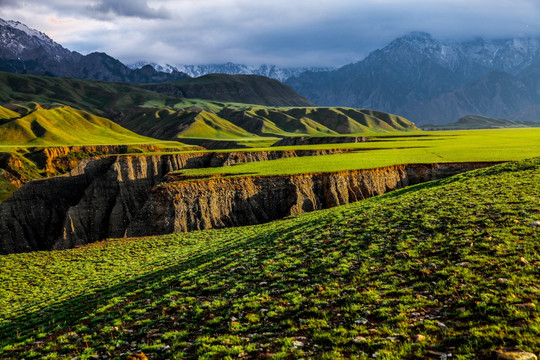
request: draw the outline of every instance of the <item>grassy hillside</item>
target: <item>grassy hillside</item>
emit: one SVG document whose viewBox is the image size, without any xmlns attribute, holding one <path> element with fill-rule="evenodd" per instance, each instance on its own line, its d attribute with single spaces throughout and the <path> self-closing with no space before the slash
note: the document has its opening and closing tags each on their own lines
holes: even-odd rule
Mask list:
<svg viewBox="0 0 540 360">
<path fill-rule="evenodd" d="M 46 146 L 91 144 L 92 145 L 148 143 L 157 142 L 154 139 L 138 135 L 124 128 L 105 118 L 96 116 L 87 112 L 64 106 L 50 109 L 44 109 L 37 104 L 35 109 L 27 115 L 16 118 L 0 125 L 0 143 L 4 146 Z"/>
<path fill-rule="evenodd" d="M 140 87 L 158 92 L 170 96 L 180 98 L 191 98 L 223 101 L 270 106 L 313 106 L 314 104 L 304 97 L 295 92 L 292 88 L 274 79 L 262 76 L 254 75 L 241 75 L 210 74 L 195 78 L 190 78 L 184 79 L 171 83 L 146 85 Z"/>
<path fill-rule="evenodd" d="M 493 167 L 405 189 L 357 203 L 262 225 L 131 240 L 114 240 L 71 250 L 1 256 L 0 289 L 0 358 L 88 358 L 102 353 L 113 358 L 140 351 L 155 359 L 188 358 L 323 358 L 392 359 L 438 357 L 446 353 L 457 359 L 491 359 L 495 349 L 514 346 L 537 354 L 540 349 L 539 203 L 540 199 L 540 159 Z"/>
<path fill-rule="evenodd" d="M 174 100 L 161 95 L 125 84 L 99 81 L 24 75 L 0 72 L 0 104 L 15 103 L 30 103 L 34 102 L 44 105 L 51 105 L 60 104 L 70 106 L 87 111 L 97 115 L 108 117 L 113 113 L 129 107 L 136 106 L 152 100 L 165 104 L 169 100 Z M 175 99 L 172 103 L 177 102 Z"/>
<path fill-rule="evenodd" d="M 340 108 L 292 108 L 268 107 L 231 103 L 209 102 L 199 100 L 176 104 L 173 108 L 160 108 L 152 104 L 126 111 L 119 123 L 135 132 L 162 139 L 172 140 L 186 138 L 225 139 L 236 139 L 240 137 L 273 137 L 294 136 L 334 136 L 356 134 L 371 134 L 418 130 L 414 125 L 405 119 L 395 115 L 367 110 Z"/>
<path fill-rule="evenodd" d="M 315 136 L 400 131 L 409 131 L 417 128 L 402 117 L 379 112 L 341 108 L 326 108 L 270 107 L 227 102 L 230 98 L 225 96 L 218 101 L 209 101 L 193 99 L 180 99 L 120 83 L 18 75 L 0 72 L 0 104 L 18 104 L 31 109 L 34 103 L 50 106 L 65 105 L 86 111 L 109 119 L 139 134 L 164 140 L 176 140 L 180 137 L 214 139 L 236 139 L 240 137 L 264 137 L 307 135 Z M 222 86 L 231 80 L 235 90 L 240 91 L 243 85 L 254 86 L 252 78 L 220 77 L 213 76 L 185 80 L 201 89 L 211 88 L 203 91 L 223 93 L 211 87 L 215 80 Z M 311 105 L 310 103 L 292 102 L 288 103 L 283 101 L 269 104 L 298 105 Z M 276 94 L 284 98 L 290 95 L 292 100 L 294 96 L 277 90 Z M 265 89 L 265 95 L 273 89 L 275 84 Z M 175 96 L 184 95 L 170 93 Z M 155 86 L 170 86 L 164 84 Z"/>
<path fill-rule="evenodd" d="M 0 106 L 0 121 L 14 118 L 19 117 L 19 114 L 11 110 L 4 107 Z"/>
</svg>

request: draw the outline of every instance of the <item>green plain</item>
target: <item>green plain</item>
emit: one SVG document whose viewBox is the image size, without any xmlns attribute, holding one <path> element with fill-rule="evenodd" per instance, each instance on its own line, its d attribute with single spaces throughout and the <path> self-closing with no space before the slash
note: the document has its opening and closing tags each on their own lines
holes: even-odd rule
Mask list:
<svg viewBox="0 0 540 360">
<path fill-rule="evenodd" d="M 246 163 L 229 167 L 180 170 L 185 175 L 238 174 L 251 175 L 272 175 L 325 172 L 370 168 L 410 163 L 465 162 L 488 161 L 507 161 L 522 160 L 540 155 L 540 128 L 518 128 L 508 129 L 397 133 L 375 136 L 370 136 L 370 142 L 350 144 L 332 144 L 312 146 L 280 147 L 258 150 L 296 150 L 331 149 L 340 148 L 357 150 L 339 154 L 316 156 L 297 157 L 261 162 Z"/>
</svg>

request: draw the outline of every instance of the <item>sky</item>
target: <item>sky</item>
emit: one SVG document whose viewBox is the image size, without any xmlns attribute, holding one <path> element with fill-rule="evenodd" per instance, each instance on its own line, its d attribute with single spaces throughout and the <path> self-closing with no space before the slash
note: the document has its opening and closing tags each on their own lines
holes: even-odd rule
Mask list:
<svg viewBox="0 0 540 360">
<path fill-rule="evenodd" d="M 271 64 L 282 66 L 331 66 L 336 67 L 361 60 L 373 50 L 381 48 L 394 39 L 414 31 L 425 31 L 442 40 L 464 40 L 476 37 L 499 38 L 540 35 L 540 0 L 76 0 L 0 0 L 0 18 L 19 21 L 46 34 L 66 48 L 85 54 L 95 51 L 105 52 L 127 64 L 142 61 L 175 64 L 209 64 L 231 62 L 250 65 Z"/>
</svg>

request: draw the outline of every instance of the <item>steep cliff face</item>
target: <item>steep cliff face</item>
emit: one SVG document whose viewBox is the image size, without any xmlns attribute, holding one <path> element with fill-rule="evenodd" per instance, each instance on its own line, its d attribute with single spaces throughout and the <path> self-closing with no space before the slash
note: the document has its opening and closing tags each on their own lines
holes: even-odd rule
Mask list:
<svg viewBox="0 0 540 360">
<path fill-rule="evenodd" d="M 127 230 L 126 236 L 144 236 L 213 228 L 219 228 L 262 223 L 305 212 L 328 208 L 360 200 L 410 185 L 442 178 L 466 171 L 488 166 L 490 163 L 447 163 L 443 164 L 415 164 L 391 166 L 382 168 L 325 173 L 256 177 L 239 177 L 173 182 L 154 188 L 147 202 Z"/>
<path fill-rule="evenodd" d="M 84 158 L 108 154 L 125 154 L 131 151 L 131 147 L 127 145 L 88 145 L 84 146 L 66 146 L 50 147 L 41 149 L 37 149 L 31 154 L 27 156 L 41 168 L 45 170 L 48 176 L 52 176 L 61 172 L 65 172 L 75 168 L 80 161 Z M 152 152 L 158 152 L 163 151 L 163 149 L 147 144 L 135 145 L 143 151 Z"/>
<path fill-rule="evenodd" d="M 66 175 L 28 182 L 11 197 L 0 205 L 0 254 L 28 251 L 68 248 L 112 237 L 122 237 L 132 220 L 144 205 L 152 189 L 161 182 L 164 176 L 171 171 L 187 168 L 230 166 L 237 163 L 277 159 L 287 157 L 318 155 L 349 151 L 345 149 L 318 151 L 275 151 L 245 152 L 142 155 L 105 156 L 82 160 L 76 168 Z M 45 158 L 53 159 L 62 154 L 62 148 Z"/>
<path fill-rule="evenodd" d="M 2 173 L 4 178 L 5 178 L 13 185 L 18 188 L 22 187 L 23 184 L 28 181 L 28 177 L 19 170 L 25 168 L 20 158 L 10 153 L 0 153 L 0 167 L 3 171 Z"/>
<path fill-rule="evenodd" d="M 8 253 L 51 249 L 61 232 L 63 219 L 69 208 L 77 204 L 84 194 L 84 190 L 97 178 L 107 171 L 114 159 L 108 158 L 89 161 L 84 161 L 73 171 L 69 175 L 31 181 L 21 188 L 10 198 L 0 205 L 0 254 Z"/>
</svg>

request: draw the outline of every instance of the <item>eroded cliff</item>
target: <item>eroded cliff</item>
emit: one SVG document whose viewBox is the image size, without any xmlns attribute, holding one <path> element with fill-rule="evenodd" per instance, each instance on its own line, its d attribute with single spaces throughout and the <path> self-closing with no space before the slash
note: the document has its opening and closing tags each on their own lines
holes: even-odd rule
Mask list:
<svg viewBox="0 0 540 360">
<path fill-rule="evenodd" d="M 229 166 L 237 163 L 277 159 L 287 157 L 321 155 L 349 151 L 345 149 L 314 151 L 269 151 L 210 153 L 187 153 L 140 155 L 103 156 L 83 160 L 70 172 L 65 175 L 28 182 L 11 197 L 0 205 L 0 254 L 28 251 L 68 248 L 108 238 L 125 236 L 126 230 L 145 204 L 152 189 L 158 185 L 166 174 L 176 169 Z"/>
<path fill-rule="evenodd" d="M 153 189 L 147 202 L 127 229 L 126 235 L 130 237 L 163 234 L 204 229 L 246 225 L 262 223 L 305 212 L 322 209 L 357 201 L 411 185 L 446 177 L 463 172 L 491 165 L 491 163 L 443 163 L 439 164 L 417 164 L 399 165 L 373 169 L 345 171 L 328 173 L 285 175 L 257 177 L 237 177 L 187 180 L 170 177 L 170 183 L 163 184 Z"/>
</svg>

